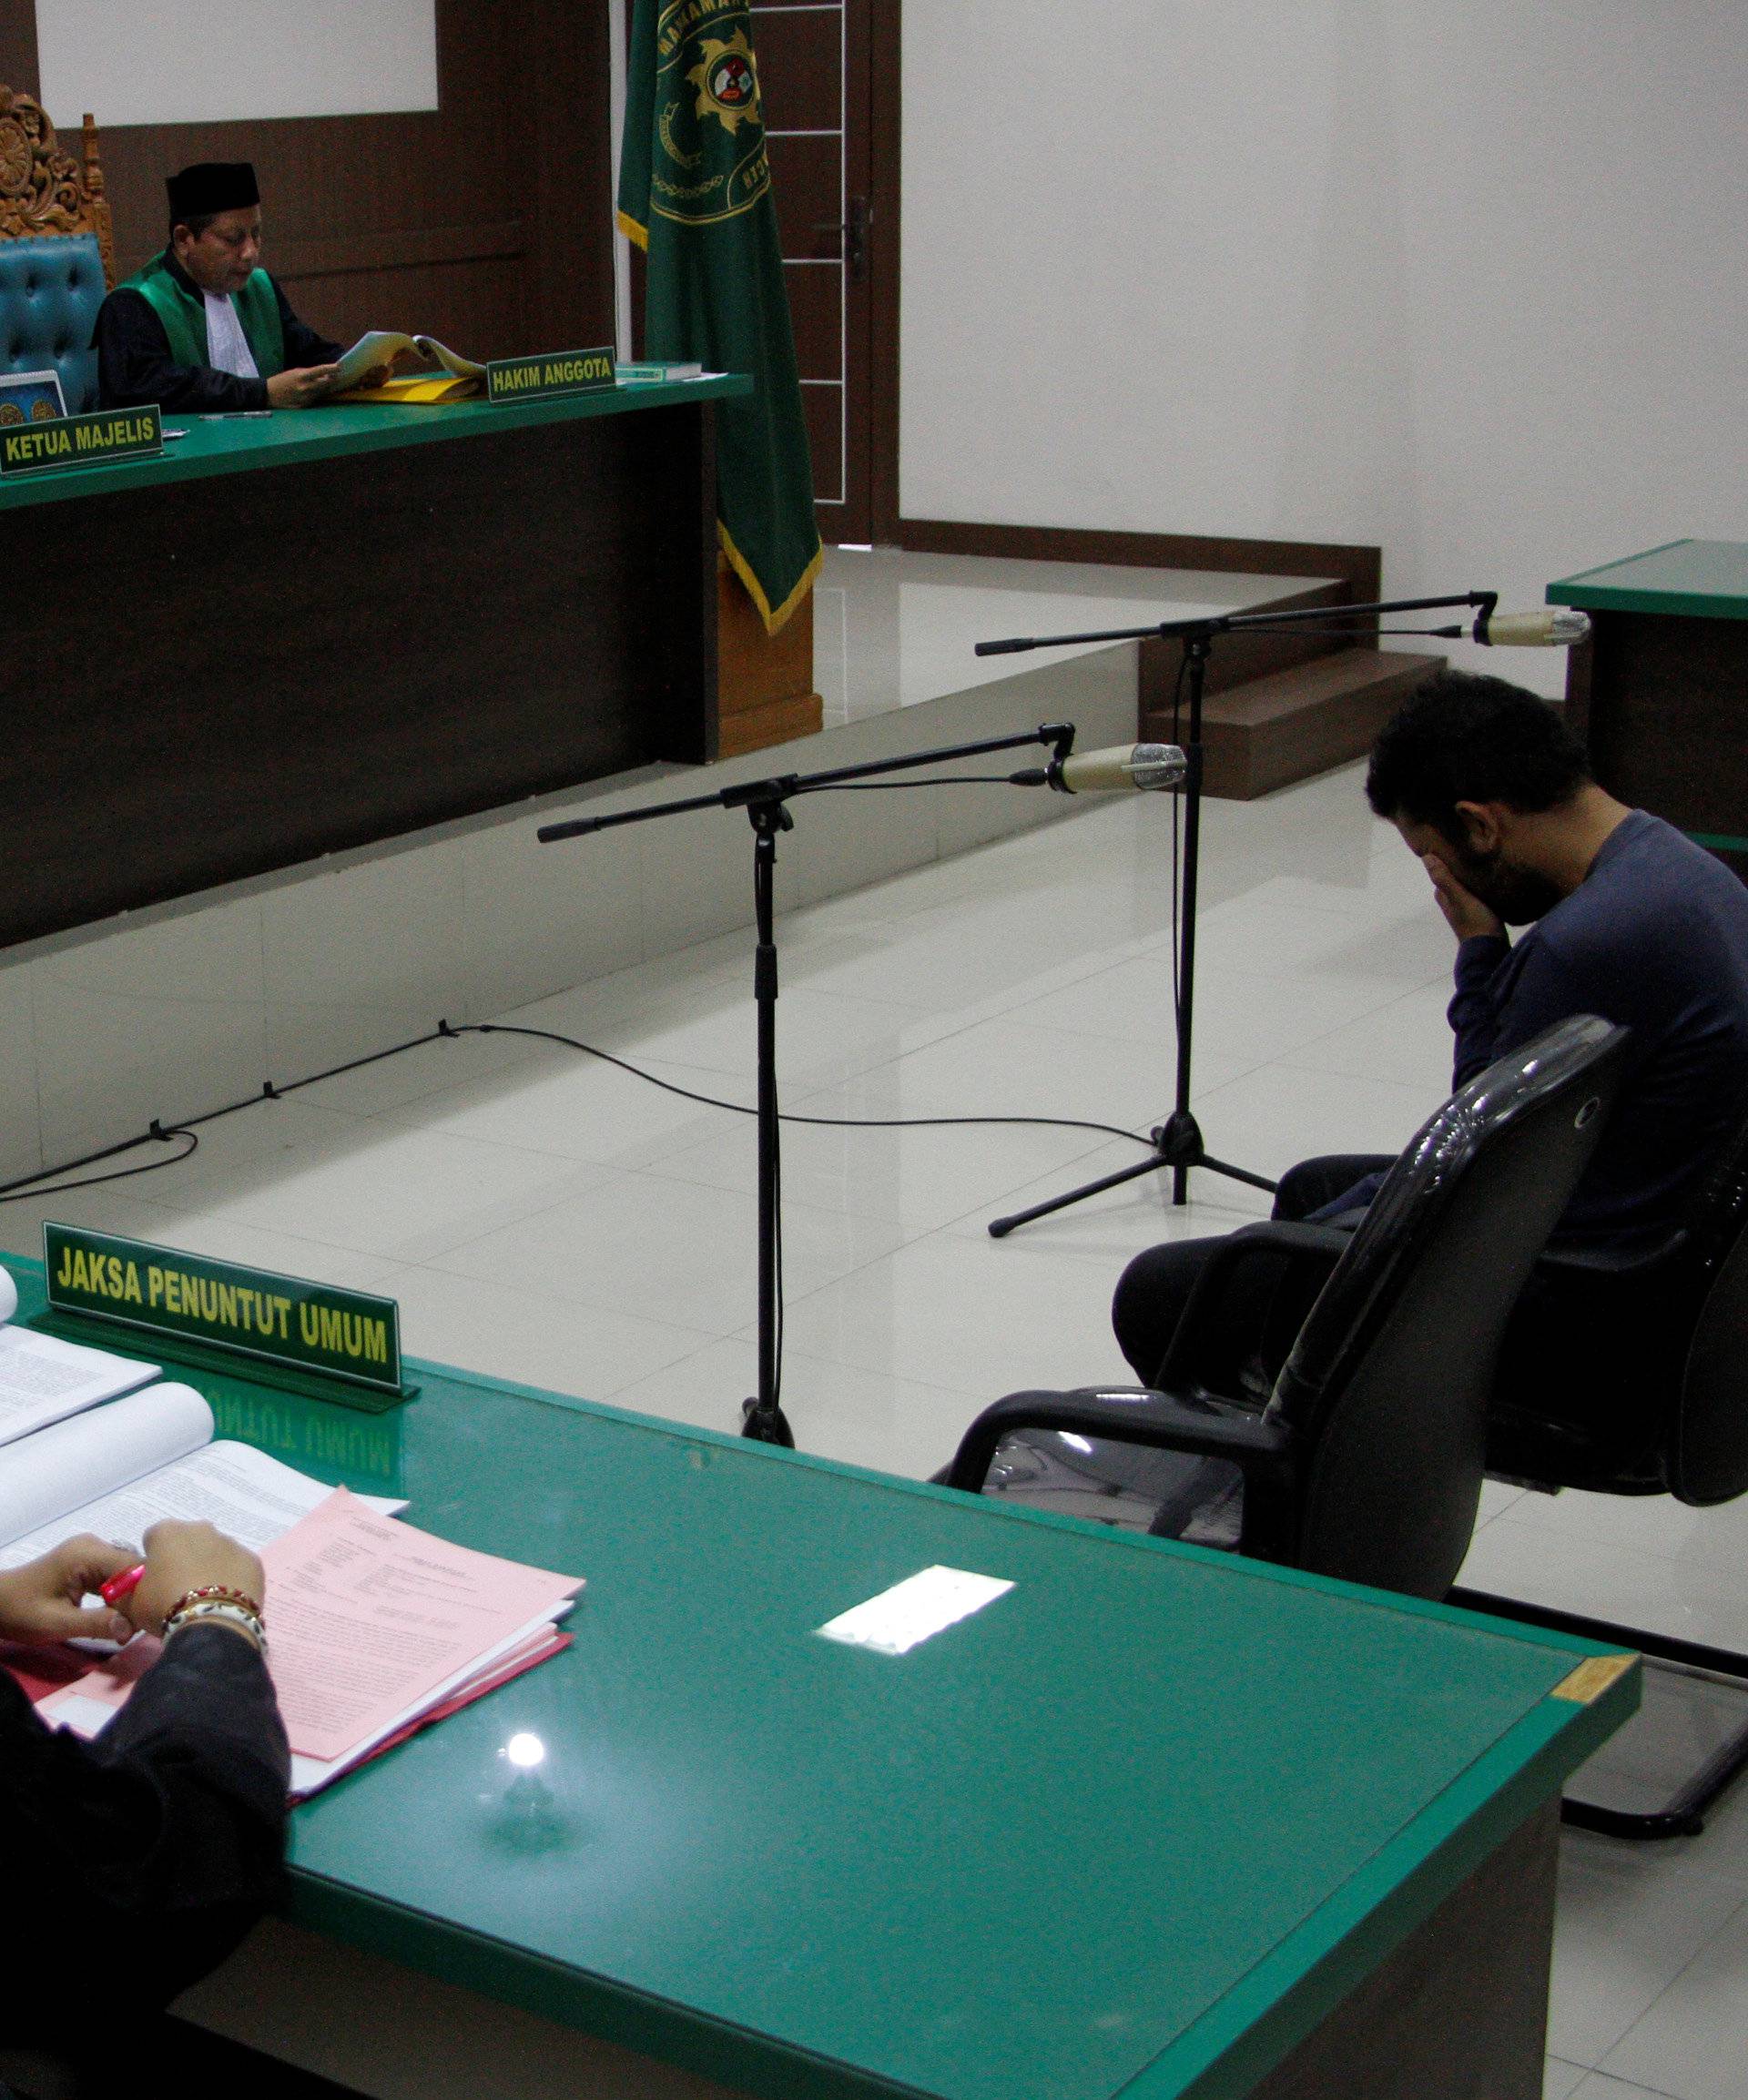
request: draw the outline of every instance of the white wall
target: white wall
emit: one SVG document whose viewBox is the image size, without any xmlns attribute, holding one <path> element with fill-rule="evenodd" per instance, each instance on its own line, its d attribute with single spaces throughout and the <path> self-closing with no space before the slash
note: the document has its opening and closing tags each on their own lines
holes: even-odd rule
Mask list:
<svg viewBox="0 0 1748 2100">
<path fill-rule="evenodd" d="M 365 848 L 0 953 L 0 1182 L 136 1136 L 156 1117 L 168 1124 L 409 1040 L 438 1020 L 479 1020 L 750 923 L 749 829 L 732 811 L 613 829 L 578 847 L 537 851 L 534 827 L 570 814 L 600 815 L 695 791 L 699 776 L 689 768 L 650 767 L 381 847 Z M 861 717 L 809 738 L 722 762 L 705 776 L 711 790 L 788 769 L 861 763 L 916 746 L 1012 734 L 1051 716 L 1075 720 L 1085 749 L 1134 734 L 1136 654 L 1127 647 L 1090 650 L 1041 670 L 1025 668 L 927 703 Z M 1013 832 L 1074 816 L 1076 801 L 976 786 L 953 796 L 848 796 L 812 831 L 810 810 L 779 858 L 777 904 L 785 910 L 860 888 Z M 0 1246 L 30 1253 L 25 1212 L 0 1210 Z"/>
<path fill-rule="evenodd" d="M 1748 451 L 1748 13 L 1737 0 L 1092 0 L 1072 13 L 1040 0 L 958 0 L 905 10 L 901 503 L 906 516 L 1382 543 L 1389 593 L 1499 586 L 1509 603 L 1535 604 L 1549 579 L 1681 535 L 1748 539 L 1742 466 Z M 1559 663 L 1517 654 L 1498 666 L 1557 691 Z"/>
<path fill-rule="evenodd" d="M 93 111 L 103 129 L 130 125 L 233 121 L 436 108 L 438 97 L 434 0 L 36 0 L 42 100 L 57 129 L 76 133 L 84 111 Z"/>
</svg>

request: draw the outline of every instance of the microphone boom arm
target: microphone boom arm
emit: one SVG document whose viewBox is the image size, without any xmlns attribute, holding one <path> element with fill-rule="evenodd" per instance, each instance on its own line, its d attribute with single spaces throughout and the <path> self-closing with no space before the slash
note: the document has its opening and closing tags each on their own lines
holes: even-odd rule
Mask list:
<svg viewBox="0 0 1748 2100">
<path fill-rule="evenodd" d="M 1193 615 L 1137 627 L 1035 637 L 1011 637 L 975 644 L 974 654 L 980 656 L 1027 652 L 1041 648 L 1136 640 L 1207 637 L 1221 634 L 1287 627 L 1315 628 L 1325 620 L 1352 623 L 1391 614 L 1462 607 L 1477 609 L 1474 639 L 1483 640 L 1485 626 L 1498 604 L 1498 592 L 1469 592 L 1462 594 L 1265 611 Z"/>
<path fill-rule="evenodd" d="M 799 793 L 811 792 L 859 779 L 1041 744 L 1051 746 L 1053 764 L 1059 766 L 1072 752 L 1077 726 L 1071 723 L 1052 723 L 1029 731 L 803 775 L 790 774 L 737 785 L 715 792 L 597 817 L 566 820 L 541 827 L 536 835 L 539 844 L 554 843 L 606 829 L 710 807 L 747 808 L 784 801 Z"/>
</svg>

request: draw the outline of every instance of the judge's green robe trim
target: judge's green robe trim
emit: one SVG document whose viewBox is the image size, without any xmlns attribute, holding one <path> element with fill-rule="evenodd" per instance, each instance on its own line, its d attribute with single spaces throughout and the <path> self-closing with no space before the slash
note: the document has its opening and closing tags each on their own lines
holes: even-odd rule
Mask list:
<svg viewBox="0 0 1748 2100">
<path fill-rule="evenodd" d="M 172 361 L 179 367 L 209 367 L 210 360 L 204 298 L 187 289 L 168 269 L 165 252 L 161 252 L 137 275 L 117 289 L 133 290 L 145 298 L 165 327 Z M 241 291 L 229 296 L 260 376 L 264 381 L 285 370 L 284 335 L 277 292 L 269 273 L 259 268 L 251 273 Z"/>
</svg>

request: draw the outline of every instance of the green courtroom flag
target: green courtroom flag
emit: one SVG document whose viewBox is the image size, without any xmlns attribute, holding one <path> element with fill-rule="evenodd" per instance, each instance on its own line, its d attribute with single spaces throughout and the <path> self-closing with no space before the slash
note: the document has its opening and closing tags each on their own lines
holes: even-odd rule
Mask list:
<svg viewBox="0 0 1748 2100">
<path fill-rule="evenodd" d="M 756 383 L 752 397 L 716 402 L 718 530 L 725 553 L 774 633 L 803 600 L 821 563 L 809 455 L 765 140 L 748 0 L 635 0 L 629 49 L 626 112 L 618 193 L 618 224 L 647 255 L 645 357 L 660 361 L 700 360 L 706 370 L 748 372 Z"/>
</svg>

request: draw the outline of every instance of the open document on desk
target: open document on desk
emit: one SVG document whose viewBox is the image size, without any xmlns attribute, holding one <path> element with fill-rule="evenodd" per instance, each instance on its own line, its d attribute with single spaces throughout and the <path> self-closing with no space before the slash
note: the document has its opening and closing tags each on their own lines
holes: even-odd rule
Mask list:
<svg viewBox="0 0 1748 2100">
<path fill-rule="evenodd" d="M 261 1552 L 268 1582 L 269 1665 L 292 1748 L 292 1795 L 303 1798 L 424 1722 L 447 1713 L 568 1645 L 556 1622 L 569 1610 L 581 1581 L 456 1546 L 381 1515 L 367 1500 L 340 1488 Z M 114 1658 L 38 1703 L 43 1717 L 89 1737 L 101 1730 L 155 1658 L 158 1644 L 143 1636 Z"/>
<path fill-rule="evenodd" d="M 206 1520 L 259 1552 L 325 1500 L 332 1487 L 245 1444 L 214 1440 L 215 1421 L 208 1402 L 189 1385 L 167 1381 L 96 1406 L 6 1445 L 0 1472 L 0 1567 L 20 1567 L 84 1532 L 137 1546 L 150 1525 L 167 1517 Z M 405 1507 L 401 1501 L 371 1498 L 383 1513 Z"/>
<path fill-rule="evenodd" d="M 9 1273 L 0 1267 L 0 1445 L 6 1444 L 146 1384 L 159 1375 L 159 1366 L 55 1337 L 12 1323 L 17 1304 L 17 1289 Z"/>
</svg>

